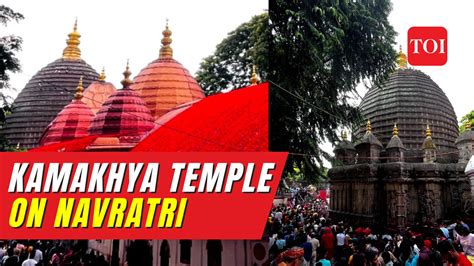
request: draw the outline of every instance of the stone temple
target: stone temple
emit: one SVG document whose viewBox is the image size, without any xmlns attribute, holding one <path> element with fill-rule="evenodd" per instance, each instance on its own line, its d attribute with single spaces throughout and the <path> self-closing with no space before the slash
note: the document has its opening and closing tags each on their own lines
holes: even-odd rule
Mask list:
<svg viewBox="0 0 474 266">
<path fill-rule="evenodd" d="M 473 153 L 474 133 L 470 128 L 460 135 L 453 107 L 441 88 L 427 75 L 420 71 L 406 67 L 406 56 L 400 51 L 398 63 L 399 67 L 382 86 L 371 88 L 360 103 L 360 111 L 368 122 L 353 133 L 353 142 L 349 141 L 345 132 L 341 141 L 335 148 L 336 164 L 329 172 L 331 195 L 330 209 L 333 219 L 346 218 L 364 225 L 388 226 L 398 230 L 419 222 L 434 222 L 438 219 L 462 214 L 471 209 L 471 190 L 469 179 L 465 173 L 466 166 Z"/>
<path fill-rule="evenodd" d="M 3 130 L 3 133 L 11 145 L 18 145 L 22 147 L 30 149 L 38 146 L 44 131 L 55 118 L 62 109 L 74 99 L 78 81 L 82 76 L 84 86 L 87 87 L 94 81 L 98 80 L 99 74 L 88 64 L 81 57 L 81 51 L 79 47 L 81 35 L 77 32 L 77 20 L 73 30 L 68 36 L 67 45 L 63 52 L 63 56 L 49 64 L 36 73 L 26 85 L 14 101 L 12 107 L 12 114 L 6 118 L 6 126 Z"/>
</svg>

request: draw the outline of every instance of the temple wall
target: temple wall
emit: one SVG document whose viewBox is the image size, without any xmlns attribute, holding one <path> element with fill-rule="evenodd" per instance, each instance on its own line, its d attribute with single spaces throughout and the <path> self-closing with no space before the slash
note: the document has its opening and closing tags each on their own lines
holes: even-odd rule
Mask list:
<svg viewBox="0 0 474 266">
<path fill-rule="evenodd" d="M 250 265 L 259 266 L 263 265 L 268 258 L 267 247 L 267 242 L 258 240 L 229 240 L 227 241 L 221 241 L 222 247 L 221 258 L 222 256 L 222 265 L 236 266 L 239 265 Z M 203 240 L 193 240 L 191 246 L 191 264 L 185 264 L 180 262 L 180 240 L 168 240 L 168 244 L 170 252 L 169 265 L 207 265 L 208 259 L 207 241 Z M 88 247 L 94 250 L 105 256 L 107 260 L 111 260 L 113 245 L 113 240 L 88 240 Z M 152 240 L 150 243 L 152 250 L 153 262 L 153 266 L 160 266 L 160 248 L 164 240 Z M 119 251 L 120 265 L 126 266 L 126 250 L 131 241 L 129 240 L 119 240 Z"/>
<path fill-rule="evenodd" d="M 329 171 L 331 190 L 331 202 L 330 206 L 331 216 L 335 219 L 349 219 L 357 223 L 379 225 L 387 225 L 401 229 L 418 222 L 434 222 L 439 219 L 468 210 L 471 204 L 471 191 L 468 179 L 462 171 L 463 166 L 458 164 L 416 163 L 408 163 L 398 162 L 396 163 L 384 163 L 349 165 L 336 167 Z"/>
</svg>

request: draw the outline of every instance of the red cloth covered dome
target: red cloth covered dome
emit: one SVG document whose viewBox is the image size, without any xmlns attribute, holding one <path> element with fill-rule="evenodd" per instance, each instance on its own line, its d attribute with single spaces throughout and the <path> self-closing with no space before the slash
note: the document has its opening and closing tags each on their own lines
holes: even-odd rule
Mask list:
<svg viewBox="0 0 474 266">
<path fill-rule="evenodd" d="M 29 150 L 28 152 L 82 152 L 87 150 L 87 147 L 97 139 L 97 136 L 87 136 L 85 137 L 67 141 L 43 146 Z"/>
<path fill-rule="evenodd" d="M 160 57 L 156 60 L 152 62 L 135 77 L 132 89 L 138 92 L 145 101 L 155 120 L 174 108 L 179 105 L 198 100 L 203 99 L 205 96 L 200 86 L 191 75 L 188 70 L 183 67 L 179 62 L 172 58 L 172 50 L 170 46 L 171 40 L 171 32 L 167 26 L 163 33 L 164 37 L 162 41 L 163 46 L 160 51 Z"/>
<path fill-rule="evenodd" d="M 189 152 L 194 151 L 219 152 L 217 151 L 236 152 L 243 151 L 247 152 L 258 151 L 268 151 L 268 83 L 210 96 L 194 104 L 165 123 L 161 124 L 135 147 L 132 151 L 158 151 L 167 152 L 184 151 Z"/>
<path fill-rule="evenodd" d="M 80 100 L 75 99 L 61 111 L 45 130 L 40 141 L 40 145 L 48 145 L 83 137 L 88 136 L 88 129 L 93 118 L 94 118 L 94 114 L 89 106 Z"/>
<path fill-rule="evenodd" d="M 130 142 L 135 143 L 139 141 L 141 137 L 154 128 L 154 120 L 144 102 L 139 95 L 128 87 L 118 90 L 107 99 L 93 120 L 89 129 L 89 133 L 92 135 L 117 136 L 124 142 Z"/>
</svg>

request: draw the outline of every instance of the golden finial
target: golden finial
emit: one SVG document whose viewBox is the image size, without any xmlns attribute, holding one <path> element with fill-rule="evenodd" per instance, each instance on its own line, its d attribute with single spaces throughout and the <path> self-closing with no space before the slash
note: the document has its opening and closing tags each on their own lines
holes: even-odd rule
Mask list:
<svg viewBox="0 0 474 266">
<path fill-rule="evenodd" d="M 105 81 L 106 77 L 105 72 L 105 68 L 103 67 L 101 72 L 99 76 L 99 81 Z"/>
<path fill-rule="evenodd" d="M 347 141 L 348 139 L 347 133 L 346 130 L 343 130 L 342 133 L 342 137 L 343 141 Z"/>
<path fill-rule="evenodd" d="M 126 70 L 123 72 L 124 78 L 121 82 L 123 86 L 123 88 L 129 87 L 134 82 L 129 78 L 131 75 L 131 73 L 129 69 L 129 60 L 127 60 Z"/>
<path fill-rule="evenodd" d="M 83 97 L 83 90 L 84 92 L 83 83 L 83 76 L 81 76 L 77 87 L 76 89 L 75 98 L 77 100 L 81 100 Z"/>
<path fill-rule="evenodd" d="M 254 65 L 253 64 L 251 79 L 250 78 L 251 86 L 253 86 L 257 85 L 259 81 L 257 75 L 256 70 L 256 66 Z"/>
<path fill-rule="evenodd" d="M 395 122 L 393 129 L 393 136 L 398 136 L 398 128 L 396 123 Z"/>
<path fill-rule="evenodd" d="M 465 130 L 471 130 L 472 125 L 470 120 L 468 118 L 468 120 L 465 126 Z"/>
<path fill-rule="evenodd" d="M 74 31 L 69 34 L 68 35 L 67 46 L 63 51 L 63 59 L 72 60 L 76 60 L 80 59 L 81 55 L 81 52 L 78 46 L 79 46 L 80 42 L 79 39 L 81 36 L 77 31 L 77 18 L 76 18 L 73 30 Z"/>
<path fill-rule="evenodd" d="M 20 143 L 17 143 L 16 148 L 17 151 L 20 150 Z"/>
<path fill-rule="evenodd" d="M 162 46 L 160 50 L 159 58 L 172 58 L 173 54 L 173 51 L 170 45 L 172 42 L 171 36 L 173 31 L 169 30 L 168 22 L 168 18 L 166 21 L 166 26 L 164 31 L 162 32 L 163 36 L 162 41 L 161 39 Z"/>
<path fill-rule="evenodd" d="M 366 129 L 366 133 L 370 133 L 372 132 L 372 128 L 371 124 L 370 119 L 367 120 Z"/>
<path fill-rule="evenodd" d="M 430 125 L 427 125 L 426 130 L 426 135 L 427 139 L 429 137 L 431 137 L 431 130 L 429 126 Z"/>
<path fill-rule="evenodd" d="M 397 55 L 397 60 L 398 68 L 401 69 L 405 69 L 407 66 L 407 56 L 403 53 L 402 48 L 402 47 L 400 44 L 399 50 L 398 57 Z"/>
</svg>

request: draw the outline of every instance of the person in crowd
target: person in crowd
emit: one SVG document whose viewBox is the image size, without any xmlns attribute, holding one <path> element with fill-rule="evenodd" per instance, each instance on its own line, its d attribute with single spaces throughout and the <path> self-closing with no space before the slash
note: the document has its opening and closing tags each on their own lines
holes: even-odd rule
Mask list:
<svg viewBox="0 0 474 266">
<path fill-rule="evenodd" d="M 460 252 L 457 251 L 449 240 L 445 240 L 438 245 L 438 247 L 441 253 L 444 265 L 466 266 L 471 266 L 473 265 L 465 255 Z"/>
<path fill-rule="evenodd" d="M 455 266 L 474 265 L 474 235 L 470 231 L 469 219 L 444 217 L 433 223 L 429 221 L 421 222 L 407 228 L 394 228 L 375 225 L 360 224 L 355 221 L 344 221 L 342 216 L 336 217 L 338 222 L 334 223 L 328 213 L 327 202 L 316 197 L 303 187 L 293 188 L 295 198 L 287 200 L 295 202 L 295 205 L 286 205 L 274 206 L 271 211 L 268 227 L 275 229 L 269 254 L 271 265 L 278 265 L 277 261 L 281 262 L 283 257 L 288 256 L 288 251 L 297 248 L 301 253 L 301 257 L 298 263 L 302 265 L 369 266 Z M 274 219 L 279 221 L 278 225 L 271 224 Z M 286 258 L 284 265 L 291 265 Z"/>
<path fill-rule="evenodd" d="M 464 254 L 470 261 L 474 263 L 474 234 L 470 233 L 468 229 L 466 228 L 469 228 L 462 225 L 463 224 L 458 224 L 456 227 L 457 236 L 455 244 L 460 244 L 464 253 Z"/>
<path fill-rule="evenodd" d="M 28 258 L 22 262 L 21 266 L 33 266 L 37 265 L 37 261 L 34 259 L 35 255 L 35 248 L 34 250 L 33 246 L 28 246 L 26 250 L 28 255 Z"/>
<path fill-rule="evenodd" d="M 9 247 L 7 250 L 7 256 L 4 256 L 2 263 L 2 266 L 20 266 L 20 261 L 18 256 L 14 254 L 14 249 L 13 247 Z"/>
<path fill-rule="evenodd" d="M 324 232 L 322 236 L 321 243 L 322 247 L 326 250 L 327 253 L 326 257 L 330 260 L 332 259 L 334 255 L 335 243 L 335 238 L 333 233 L 332 232 L 330 227 L 325 227 Z"/>
</svg>

